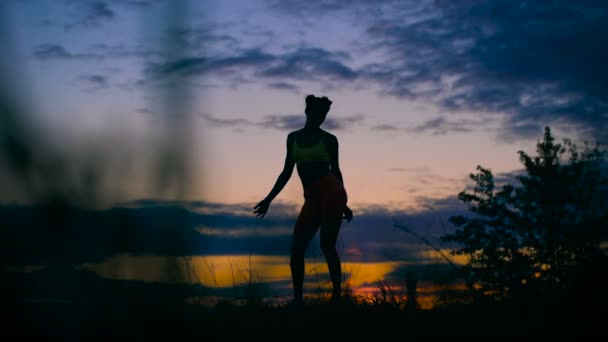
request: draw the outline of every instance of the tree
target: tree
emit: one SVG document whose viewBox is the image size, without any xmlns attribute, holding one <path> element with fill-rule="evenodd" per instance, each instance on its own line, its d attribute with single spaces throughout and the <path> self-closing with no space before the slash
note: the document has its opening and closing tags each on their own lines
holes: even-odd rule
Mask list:
<svg viewBox="0 0 608 342">
<path fill-rule="evenodd" d="M 455 243 L 459 246 L 451 250 L 452 255 L 463 255 L 469 258 L 463 269 L 465 276 L 482 293 L 494 299 L 502 299 L 510 296 L 524 285 L 547 292 L 577 289 L 582 274 L 606 262 L 604 251 L 608 237 L 608 181 L 605 153 L 598 144 L 591 148 L 586 142 L 581 152 L 571 140 L 564 139 L 562 144 L 556 143 L 549 127 L 545 127 L 543 139 L 537 142 L 535 157 L 519 150 L 519 159 L 524 167 L 524 173 L 515 177 L 519 184 L 504 184 L 498 190 L 491 169 L 477 166 L 477 173 L 469 175 L 475 183 L 472 191 L 461 191 L 458 196 L 459 200 L 467 204 L 471 215 L 450 217 L 450 222 L 458 228 L 453 232 L 442 236 L 441 241 Z"/>
</svg>

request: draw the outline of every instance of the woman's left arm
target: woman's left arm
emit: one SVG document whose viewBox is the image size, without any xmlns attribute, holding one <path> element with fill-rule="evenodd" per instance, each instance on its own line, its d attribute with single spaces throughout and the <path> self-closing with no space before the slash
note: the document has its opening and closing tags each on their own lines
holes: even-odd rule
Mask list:
<svg viewBox="0 0 608 342">
<path fill-rule="evenodd" d="M 327 140 L 330 156 L 330 168 L 332 173 L 341 181 L 345 190 L 345 187 L 343 177 L 340 169 L 339 162 L 339 152 L 338 154 L 339 146 L 338 141 L 336 137 L 332 135 L 329 135 L 328 142 Z M 349 223 L 352 220 L 353 216 L 352 210 L 346 205 L 345 206 L 343 216 Z"/>
<path fill-rule="evenodd" d="M 339 162 L 339 144 L 337 138 L 330 134 L 327 140 L 327 145 L 329 150 L 330 158 L 330 168 L 332 173 L 341 181 L 344 187 L 344 182 L 342 174 L 340 169 Z"/>
</svg>

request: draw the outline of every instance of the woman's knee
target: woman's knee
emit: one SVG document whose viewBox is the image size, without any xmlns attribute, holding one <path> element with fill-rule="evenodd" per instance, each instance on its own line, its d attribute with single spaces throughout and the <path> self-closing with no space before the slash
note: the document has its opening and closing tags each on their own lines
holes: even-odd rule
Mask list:
<svg viewBox="0 0 608 342">
<path fill-rule="evenodd" d="M 335 244 L 330 241 L 322 241 L 320 245 L 321 251 L 327 256 L 332 256 L 336 254 L 337 254 L 337 250 Z"/>
<path fill-rule="evenodd" d="M 303 258 L 305 253 L 306 246 L 302 244 L 297 243 L 293 242 L 295 243 L 292 243 L 290 251 L 292 259 L 293 258 Z"/>
</svg>

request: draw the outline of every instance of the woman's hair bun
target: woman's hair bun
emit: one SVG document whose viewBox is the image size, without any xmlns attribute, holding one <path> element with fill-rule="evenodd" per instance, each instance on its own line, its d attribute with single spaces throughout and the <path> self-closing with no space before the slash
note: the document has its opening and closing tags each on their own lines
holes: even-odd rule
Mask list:
<svg viewBox="0 0 608 342">
<path fill-rule="evenodd" d="M 307 105 L 311 105 L 315 104 L 317 105 L 321 104 L 323 105 L 330 106 L 332 103 L 331 99 L 330 101 L 326 96 L 321 97 L 317 97 L 317 96 L 311 94 L 306 96 L 306 103 Z"/>
<path fill-rule="evenodd" d="M 311 95 L 306 96 L 306 100 L 305 98 L 306 104 L 312 104 L 312 103 L 315 99 L 316 97 L 315 96 L 311 94 Z"/>
</svg>

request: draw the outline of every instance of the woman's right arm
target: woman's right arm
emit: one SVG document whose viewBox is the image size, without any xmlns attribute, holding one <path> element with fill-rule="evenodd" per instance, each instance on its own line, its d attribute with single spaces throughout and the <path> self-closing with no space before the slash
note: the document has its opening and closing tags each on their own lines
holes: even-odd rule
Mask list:
<svg viewBox="0 0 608 342">
<path fill-rule="evenodd" d="M 291 147 L 293 142 L 293 133 L 290 133 L 287 138 L 287 146 L 286 157 L 284 162 L 284 166 L 282 171 L 279 175 L 272 189 L 265 199 L 270 202 L 280 193 L 291 177 L 295 163 L 292 157 L 291 151 Z"/>
<path fill-rule="evenodd" d="M 290 133 L 287 138 L 287 148 L 286 155 L 282 172 L 279 175 L 273 187 L 268 195 L 253 208 L 257 210 L 253 212 L 258 216 L 264 216 L 267 210 L 270 203 L 280 193 L 287 183 L 291 177 L 296 162 L 292 159 L 291 147 L 293 143 L 293 133 Z"/>
</svg>

